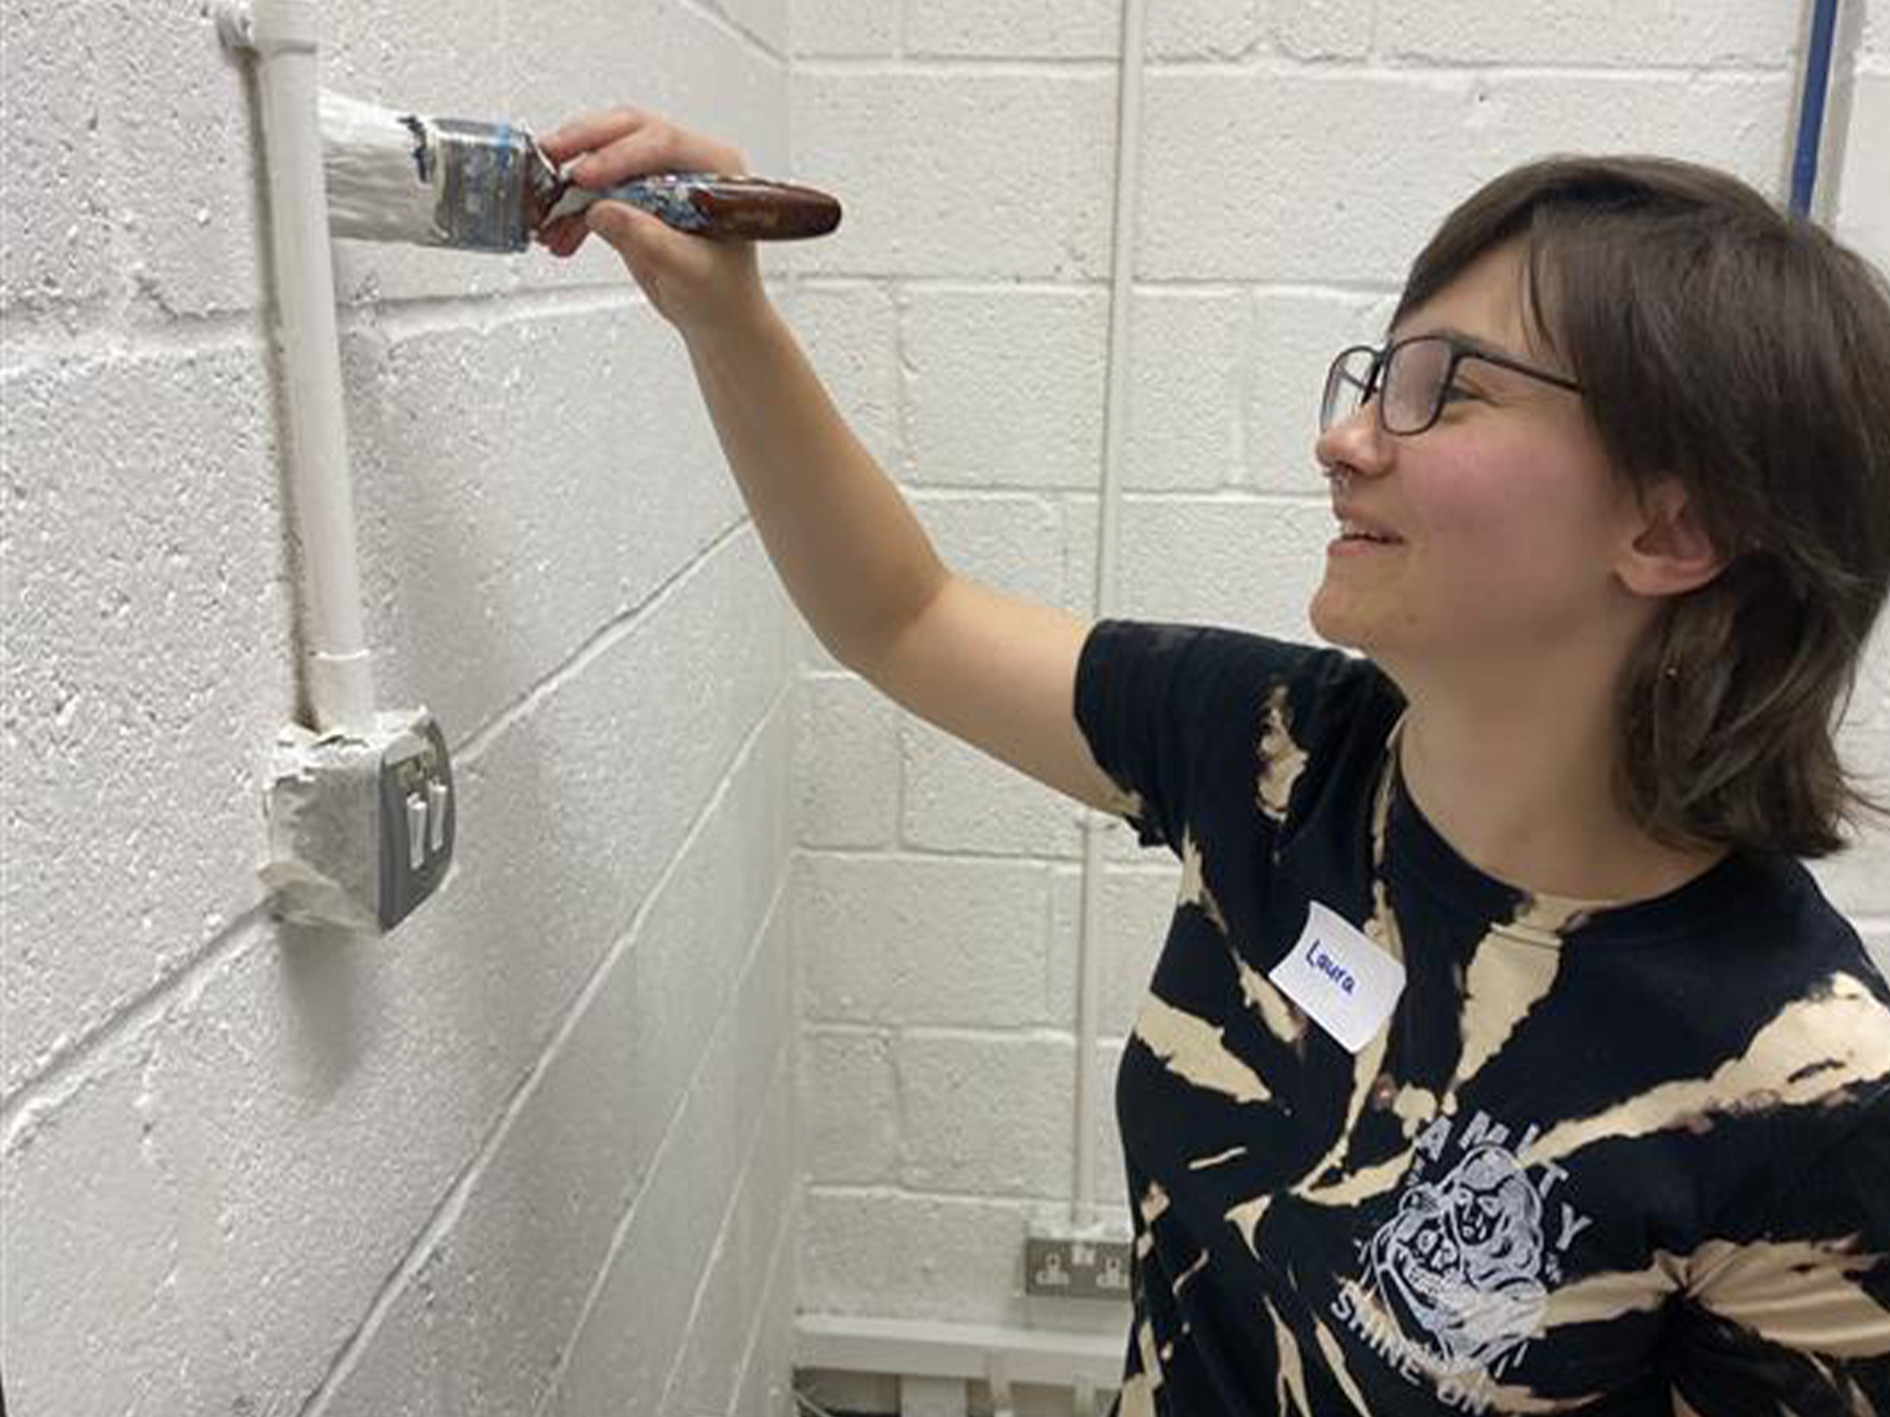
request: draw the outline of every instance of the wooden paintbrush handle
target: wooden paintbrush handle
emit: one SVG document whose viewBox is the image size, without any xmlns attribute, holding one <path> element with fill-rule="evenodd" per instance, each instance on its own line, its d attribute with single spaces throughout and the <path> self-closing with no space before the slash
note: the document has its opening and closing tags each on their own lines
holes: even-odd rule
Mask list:
<svg viewBox="0 0 1890 1417">
<path fill-rule="evenodd" d="M 837 228 L 843 211 L 836 198 L 812 188 L 749 177 L 704 176 L 686 179 L 683 185 L 693 208 L 706 221 L 701 234 L 749 240 L 788 240 L 820 237 Z"/>
<path fill-rule="evenodd" d="M 758 178 L 707 173 L 655 174 L 594 193 L 571 189 L 551 215 L 580 210 L 592 200 L 618 200 L 653 214 L 674 228 L 696 235 L 746 240 L 789 240 L 819 237 L 837 228 L 843 211 L 835 197 L 811 188 Z"/>
</svg>

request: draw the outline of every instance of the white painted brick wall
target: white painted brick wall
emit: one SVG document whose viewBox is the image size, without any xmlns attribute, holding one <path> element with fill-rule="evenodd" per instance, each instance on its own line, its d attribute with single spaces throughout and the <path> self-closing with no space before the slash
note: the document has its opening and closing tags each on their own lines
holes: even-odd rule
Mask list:
<svg viewBox="0 0 1890 1417">
<path fill-rule="evenodd" d="M 1762 0 L 1646 6 L 1418 0 L 1156 0 L 1149 4 L 1118 613 L 1229 623 L 1302 638 L 1331 523 L 1311 453 L 1317 391 L 1332 352 L 1381 331 L 1409 261 L 1450 206 L 1508 165 L 1558 149 L 1644 149 L 1716 163 L 1776 194 L 1787 174 L 1801 7 Z M 1090 613 L 1101 449 L 1114 128 L 1115 6 L 1064 6 L 1053 25 L 1027 5 L 796 0 L 792 162 L 849 199 L 841 237 L 796 254 L 806 337 L 817 364 L 955 568 L 1024 596 Z M 1019 1253 L 1031 1217 L 1056 1219 L 1070 1192 L 1073 1041 L 1081 844 L 1070 807 L 1047 791 L 890 705 L 804 640 L 806 736 L 797 765 L 797 931 L 806 1003 L 802 1105 L 809 1136 L 801 1304 L 810 1311 L 1027 1322 Z M 1120 1204 L 1122 1180 L 1109 1083 L 1173 907 L 1176 870 L 1117 830 L 1107 836 L 1101 957 L 1104 1106 L 1097 1137 L 1103 1200 Z M 1890 857 L 1876 844 L 1822 870 L 1837 899 L 1880 941 L 1890 909 Z M 1860 762 L 1890 765 L 1885 656 L 1874 655 L 1847 743 Z M 1865 72 L 1886 71 L 1883 3 L 1863 21 Z"/>
<path fill-rule="evenodd" d="M 0 1052 L 0 1356 L 13 1412 L 603 1413 L 783 1412 L 795 1308 L 1022 1322 L 1020 1243 L 1069 1193 L 1080 838 L 1067 803 L 882 701 L 796 629 L 725 474 L 679 349 L 600 248 L 567 263 L 347 245 L 335 253 L 368 619 L 384 703 L 428 702 L 452 735 L 463 789 L 460 877 L 391 941 L 338 944 L 271 924 L 250 874 L 263 852 L 259 776 L 296 693 L 252 116 L 197 0 L 1 0 L 0 395 L 5 404 L 5 1009 Z M 1094 569 L 1112 194 L 1117 8 L 937 0 L 587 0 L 547 17 L 515 0 L 404 7 L 325 5 L 324 82 L 365 97 L 539 121 L 626 99 L 735 140 L 756 168 L 828 186 L 849 208 L 836 238 L 768 258 L 818 366 L 954 566 L 1025 596 L 1087 612 Z M 1300 634 L 1327 527 L 1309 451 L 1312 398 L 1330 350 L 1379 326 L 1407 261 L 1447 207 L 1494 170 L 1551 148 L 1629 146 L 1712 160 L 1774 190 L 1786 168 L 1798 8 L 1761 0 L 1646 7 L 1355 0 L 1160 0 L 1150 8 L 1119 610 Z M 1172 905 L 1177 873 L 1115 830 L 1105 838 L 1101 1077 L 1110 1079 Z M 1833 894 L 1883 939 L 1890 854 L 1876 844 L 1823 870 Z M 1847 742 L 1861 761 L 1890 764 L 1890 680 L 1876 656 Z M 1858 93 L 1871 104 L 1890 71 L 1884 5 L 1863 18 Z M 1106 1094 L 1096 1133 L 1104 1200 L 1118 1200 L 1121 1168 Z"/>
<path fill-rule="evenodd" d="M 455 748 L 461 826 L 456 879 L 388 940 L 350 942 L 272 923 L 253 874 L 266 852 L 260 788 L 275 733 L 294 713 L 293 566 L 286 545 L 255 138 L 242 75 L 197 0 L 1 0 L 0 399 L 4 399 L 4 1026 L 0 1028 L 0 1353 L 8 1411 L 31 1417 L 101 1413 L 422 1414 L 786 1413 L 797 1252 L 797 980 L 789 889 L 795 717 L 790 613 L 717 452 L 680 346 L 601 249 L 568 263 L 347 245 L 335 252 L 366 616 L 382 703 L 432 706 Z M 787 0 L 656 0 L 564 6 L 556 20 L 514 0 L 388 7 L 347 0 L 324 6 L 323 84 L 370 99 L 548 124 L 578 109 L 637 99 L 730 136 L 761 170 L 785 168 L 789 104 Z"/>
</svg>

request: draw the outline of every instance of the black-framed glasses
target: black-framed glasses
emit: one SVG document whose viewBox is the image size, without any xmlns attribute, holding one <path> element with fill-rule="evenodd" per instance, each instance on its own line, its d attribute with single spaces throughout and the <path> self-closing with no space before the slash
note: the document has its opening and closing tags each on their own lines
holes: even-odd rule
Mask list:
<svg viewBox="0 0 1890 1417">
<path fill-rule="evenodd" d="M 1407 336 L 1380 349 L 1362 344 L 1341 351 L 1328 370 L 1320 411 L 1320 430 L 1323 434 L 1377 396 L 1379 427 L 1388 434 L 1411 437 L 1435 425 L 1453 394 L 1462 394 L 1454 385 L 1459 365 L 1468 358 L 1483 361 L 1579 394 L 1582 387 L 1574 381 L 1446 334 Z"/>
</svg>

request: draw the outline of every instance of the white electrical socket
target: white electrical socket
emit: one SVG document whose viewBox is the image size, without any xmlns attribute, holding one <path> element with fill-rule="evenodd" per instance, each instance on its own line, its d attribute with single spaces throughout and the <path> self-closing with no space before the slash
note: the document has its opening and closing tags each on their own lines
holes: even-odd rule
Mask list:
<svg viewBox="0 0 1890 1417">
<path fill-rule="evenodd" d="M 1034 1296 L 1099 1300 L 1121 1300 L 1130 1296 L 1130 1242 L 1060 1235 L 1040 1235 L 1025 1239 L 1025 1293 Z"/>
</svg>

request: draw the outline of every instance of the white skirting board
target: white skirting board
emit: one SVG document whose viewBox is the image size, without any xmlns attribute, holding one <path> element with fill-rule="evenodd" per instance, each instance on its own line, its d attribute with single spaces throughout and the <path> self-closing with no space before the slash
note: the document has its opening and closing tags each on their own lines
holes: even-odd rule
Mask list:
<svg viewBox="0 0 1890 1417">
<path fill-rule="evenodd" d="M 1127 1335 L 1120 1336 L 922 1320 L 880 1319 L 840 1315 L 802 1314 L 796 1320 L 796 1367 L 931 1378 L 988 1379 L 996 1356 L 999 1370 L 1012 1382 L 1067 1386 L 1084 1381 L 1099 1387 L 1113 1387 L 1121 1381 Z"/>
</svg>

